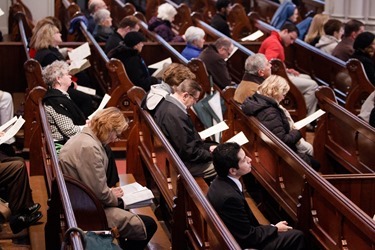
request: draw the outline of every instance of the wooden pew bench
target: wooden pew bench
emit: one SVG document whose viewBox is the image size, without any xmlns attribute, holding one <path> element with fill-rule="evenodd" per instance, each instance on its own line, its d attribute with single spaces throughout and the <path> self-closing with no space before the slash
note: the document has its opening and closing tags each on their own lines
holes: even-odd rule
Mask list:
<svg viewBox="0 0 375 250">
<path fill-rule="evenodd" d="M 375 129 L 365 122 L 342 107 L 337 104 L 334 94 L 330 88 L 326 87 L 321 87 L 315 92 L 319 102 L 319 107 L 327 113 L 319 119 L 317 129 L 315 133 L 314 147 L 315 157 L 322 165 L 321 173 L 339 173 L 342 171 L 352 173 L 375 173 L 375 161 L 372 153 L 375 149 Z M 340 168 L 342 165 L 344 169 Z"/>
</svg>

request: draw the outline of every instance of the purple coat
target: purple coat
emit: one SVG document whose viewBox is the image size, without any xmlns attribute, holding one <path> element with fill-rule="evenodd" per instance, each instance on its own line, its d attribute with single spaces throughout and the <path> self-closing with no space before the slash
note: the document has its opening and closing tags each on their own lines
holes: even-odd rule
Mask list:
<svg viewBox="0 0 375 250">
<path fill-rule="evenodd" d="M 184 42 L 184 39 L 180 36 L 176 36 L 172 30 L 171 22 L 167 20 L 163 20 L 154 16 L 150 19 L 148 28 L 149 30 L 154 32 L 161 36 L 162 38 L 168 42 L 172 42 L 170 41 L 177 42 Z"/>
</svg>

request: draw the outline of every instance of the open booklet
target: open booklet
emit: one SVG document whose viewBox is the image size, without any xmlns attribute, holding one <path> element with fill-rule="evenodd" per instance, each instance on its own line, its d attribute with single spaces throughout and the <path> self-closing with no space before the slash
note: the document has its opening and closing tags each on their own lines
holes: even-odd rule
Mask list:
<svg viewBox="0 0 375 250">
<path fill-rule="evenodd" d="M 148 68 L 155 69 L 156 69 L 152 75 L 152 76 L 157 78 L 161 78 L 165 70 L 172 62 L 171 58 L 168 58 L 163 60 L 148 66 Z"/>
<path fill-rule="evenodd" d="M 302 128 L 308 124 L 309 124 L 313 121 L 317 119 L 325 113 L 326 112 L 320 109 L 318 110 L 309 116 L 299 121 L 294 123 L 294 128 L 298 130 Z"/>
<path fill-rule="evenodd" d="M 136 182 L 122 186 L 121 187 L 122 191 L 123 190 L 124 194 L 121 198 L 123 199 L 125 209 L 129 209 L 147 206 L 152 204 L 153 203 L 152 198 L 153 200 L 154 196 L 151 190 L 146 187 L 143 186 Z"/>
<path fill-rule="evenodd" d="M 265 34 L 261 31 L 259 30 L 241 39 L 241 41 L 254 41 L 263 36 Z"/>
<path fill-rule="evenodd" d="M 107 94 L 106 93 L 102 100 L 99 106 L 88 118 L 90 121 L 94 115 L 99 111 L 103 109 L 104 109 L 104 108 L 108 102 L 110 100 L 111 96 Z"/>
<path fill-rule="evenodd" d="M 232 55 L 238 50 L 238 47 L 234 46 L 232 51 L 230 55 L 226 58 L 225 57 L 225 61 L 229 60 Z"/>
<path fill-rule="evenodd" d="M 92 54 L 91 53 L 90 48 L 88 43 L 87 42 L 67 53 L 71 62 L 69 66 L 69 72 L 72 76 L 73 75 L 82 71 L 91 66 L 89 61 L 85 58 Z"/>
<path fill-rule="evenodd" d="M 21 115 L 20 117 L 14 117 L 9 121 L 0 127 L 0 131 L 4 132 L 4 134 L 1 138 L 0 136 L 0 144 L 1 144 L 7 141 L 13 137 L 20 129 L 25 122 Z"/>
</svg>

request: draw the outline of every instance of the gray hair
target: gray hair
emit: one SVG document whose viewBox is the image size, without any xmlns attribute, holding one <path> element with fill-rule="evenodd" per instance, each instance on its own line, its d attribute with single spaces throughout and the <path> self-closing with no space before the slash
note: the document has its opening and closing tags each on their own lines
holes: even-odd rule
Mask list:
<svg viewBox="0 0 375 250">
<path fill-rule="evenodd" d="M 226 37 L 221 37 L 215 41 L 214 44 L 214 45 L 216 48 L 218 50 L 222 48 L 230 48 L 233 44 L 231 40 L 232 39 L 230 39 Z"/>
<path fill-rule="evenodd" d="M 59 77 L 62 77 L 65 73 L 69 71 L 69 66 L 67 62 L 63 61 L 54 61 L 53 63 L 43 68 L 42 73 L 44 82 L 50 87 L 52 88 L 57 82 L 57 80 L 55 80 Z"/>
<path fill-rule="evenodd" d="M 110 11 L 106 9 L 99 9 L 98 12 L 97 10 L 93 16 L 94 20 L 96 24 L 100 24 L 106 19 L 109 17 L 110 17 Z"/>
<path fill-rule="evenodd" d="M 265 68 L 265 67 L 267 63 L 267 59 L 264 54 L 258 53 L 255 54 L 250 56 L 246 59 L 245 66 L 245 70 L 246 72 L 254 75 L 258 75 L 258 71 Z"/>
<path fill-rule="evenodd" d="M 170 4 L 168 3 L 164 3 L 158 7 L 158 12 L 157 17 L 163 20 L 166 20 L 171 22 L 174 17 L 177 13 L 176 9 Z"/>
<path fill-rule="evenodd" d="M 201 28 L 193 26 L 190 26 L 185 32 L 185 38 L 187 42 L 187 43 L 191 44 L 192 43 L 196 40 L 204 38 L 205 34 L 205 32 Z"/>
</svg>

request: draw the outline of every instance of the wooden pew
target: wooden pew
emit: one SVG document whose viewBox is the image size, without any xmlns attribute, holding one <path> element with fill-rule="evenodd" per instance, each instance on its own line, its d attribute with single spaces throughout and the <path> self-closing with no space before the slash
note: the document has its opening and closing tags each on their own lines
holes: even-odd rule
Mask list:
<svg viewBox="0 0 375 250">
<path fill-rule="evenodd" d="M 315 157 L 322 165 L 322 173 L 335 173 L 337 170 L 340 174 L 340 168 L 334 169 L 338 164 L 343 166 L 349 173 L 375 173 L 375 161 L 372 155 L 375 149 L 375 129 L 365 122 L 336 103 L 334 94 L 330 88 L 326 87 L 321 87 L 315 92 L 319 102 L 319 107 L 327 113 L 319 119 L 317 129 L 315 133 L 314 146 Z"/>
<path fill-rule="evenodd" d="M 184 249 L 187 245 L 195 249 L 204 249 L 202 248 L 215 249 L 221 248 L 228 249 L 240 249 L 240 248 L 205 197 L 203 192 L 207 192 L 207 185 L 202 178 L 193 178 L 181 160 L 158 127 L 149 113 L 143 110 L 140 106 L 141 101 L 144 95 L 144 91 L 138 87 L 133 87 L 128 93 L 134 103 L 136 118 L 136 125 L 131 132 L 132 146 L 129 144 L 127 157 L 133 163 L 127 167 L 127 171 L 132 172 L 141 179 L 143 175 L 144 181 L 149 183 L 153 180 L 160 192 L 161 202 L 164 202 L 172 216 L 171 223 L 172 249 Z"/>
<path fill-rule="evenodd" d="M 232 6 L 228 15 L 227 18 L 231 31 L 231 35 L 234 40 L 238 41 L 242 38 L 252 33 L 253 32 L 253 28 L 250 23 L 245 11 L 244 7 L 240 4 L 237 3 Z"/>
<path fill-rule="evenodd" d="M 122 19 L 123 18 L 130 15 L 133 15 L 136 11 L 135 7 L 131 4 L 129 3 L 125 3 L 125 5 L 122 1 L 118 0 L 111 0 L 110 2 L 110 6 L 111 16 L 113 19 L 113 23 L 118 25 Z"/>
<path fill-rule="evenodd" d="M 44 167 L 46 171 L 47 175 L 50 198 L 48 203 L 49 207 L 47 214 L 47 222 L 45 226 L 45 233 L 46 249 L 55 249 L 60 247 L 61 242 L 61 238 L 67 228 L 81 226 L 77 223 L 75 215 L 73 212 L 73 207 L 68 194 L 68 188 L 66 184 L 62 173 L 58 165 L 58 160 L 53 140 L 50 131 L 49 125 L 47 121 L 43 105 L 42 106 L 40 98 L 38 102 L 39 121 L 40 127 L 38 139 L 39 143 L 39 157 L 43 158 Z M 71 233 L 69 238 L 72 249 L 83 249 L 83 245 L 81 237 L 76 233 Z M 61 229 L 60 218 L 63 218 L 64 223 L 64 227 Z M 93 217 L 92 220 L 98 217 Z"/>
<path fill-rule="evenodd" d="M 57 0 L 55 3 L 55 17 L 56 17 L 61 21 L 62 25 L 62 36 L 64 41 L 77 41 L 77 39 L 74 34 L 69 34 L 70 21 L 75 17 L 79 15 L 82 15 L 79 5 L 74 2 L 75 1 L 69 0 Z"/>
<path fill-rule="evenodd" d="M 255 118 L 246 116 L 235 102 L 231 99 L 232 107 L 232 124 L 234 133 L 243 132 L 250 141 L 242 147 L 252 159 L 252 173 L 256 179 L 287 213 L 293 221 L 288 221 L 296 228 L 303 230 L 306 236 L 324 249 L 341 249 L 347 246 L 355 247 L 360 246 L 369 249 L 375 245 L 375 223 L 368 214 L 363 211 L 325 179 L 303 161 Z M 232 135 L 225 134 L 224 139 Z M 356 194 L 362 193 L 359 189 Z M 264 204 L 267 200 L 261 200 Z M 339 224 L 344 226 L 333 226 Z M 362 207 L 367 210 L 366 206 Z"/>
<path fill-rule="evenodd" d="M 352 113 L 356 115 L 360 113 L 361 106 L 370 94 L 375 91 L 375 87 L 369 81 L 364 70 L 362 63 L 356 59 L 351 59 L 345 64 L 351 79 L 351 85 L 349 90 L 349 94 L 347 96 L 345 104 L 345 108 Z"/>
<path fill-rule="evenodd" d="M 321 0 L 302 0 L 301 2 L 300 0 L 299 12 L 301 17 L 305 17 L 305 16 L 309 11 L 313 11 L 315 14 L 322 13 L 324 12 L 325 6 L 325 2 Z"/>
<path fill-rule="evenodd" d="M 256 0 L 252 2 L 254 3 L 254 5 L 252 9 L 253 12 L 259 13 L 259 18 L 260 16 L 261 20 L 267 23 L 270 23 L 274 14 L 278 8 L 279 6 L 279 4 L 274 2 L 270 0 Z"/>
<path fill-rule="evenodd" d="M 32 14 L 28 8 L 21 0 L 17 0 L 17 2 L 15 2 L 11 5 L 9 9 L 8 24 L 8 32 L 10 36 L 11 41 L 19 41 L 21 40 L 21 36 L 20 32 L 25 32 L 27 37 L 31 37 L 33 27 L 34 27 Z M 24 25 L 24 31 L 19 30 L 19 24 L 21 18 Z"/>
</svg>

